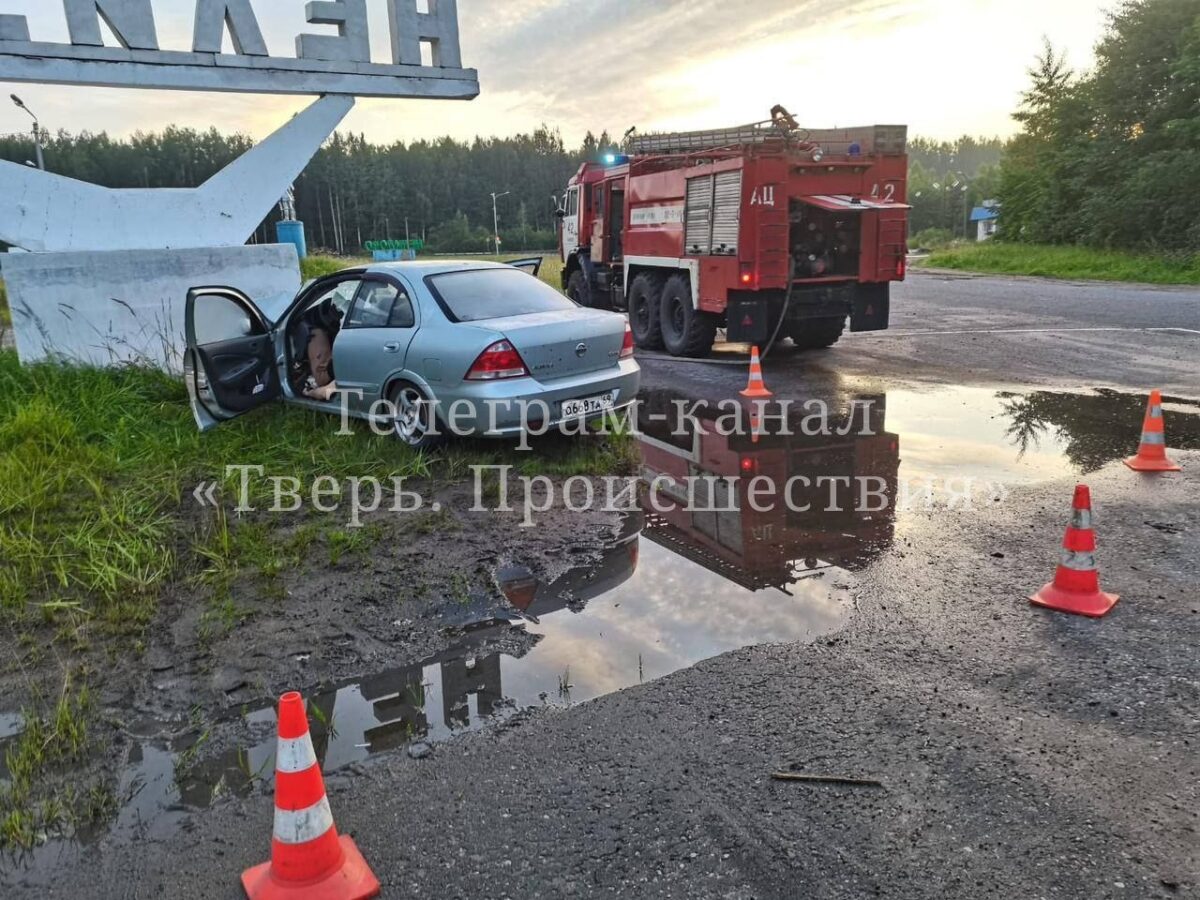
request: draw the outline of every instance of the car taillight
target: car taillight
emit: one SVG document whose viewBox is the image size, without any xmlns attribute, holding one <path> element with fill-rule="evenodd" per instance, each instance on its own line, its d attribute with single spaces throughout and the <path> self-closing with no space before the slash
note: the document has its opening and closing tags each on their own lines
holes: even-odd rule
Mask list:
<svg viewBox="0 0 1200 900">
<path fill-rule="evenodd" d="M 634 356 L 634 341 L 630 325 L 626 321 L 623 343 L 620 353 L 620 358 L 628 358 Z"/>
<path fill-rule="evenodd" d="M 506 339 L 494 343 L 482 352 L 466 375 L 466 380 L 477 380 L 486 381 L 528 376 L 530 374 L 519 353 Z"/>
</svg>

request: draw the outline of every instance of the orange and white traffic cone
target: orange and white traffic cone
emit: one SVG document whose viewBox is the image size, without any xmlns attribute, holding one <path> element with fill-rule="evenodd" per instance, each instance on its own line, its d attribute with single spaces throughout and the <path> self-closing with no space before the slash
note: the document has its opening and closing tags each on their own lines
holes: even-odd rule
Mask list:
<svg viewBox="0 0 1200 900">
<path fill-rule="evenodd" d="M 750 398 L 768 398 L 774 395 L 767 388 L 764 381 L 758 346 L 753 346 L 751 354 L 748 385 L 746 389 L 740 392 L 742 396 Z"/>
<path fill-rule="evenodd" d="M 279 699 L 274 828 L 270 861 L 246 870 L 240 878 L 249 900 L 365 900 L 379 895 L 380 885 L 351 838 L 337 833 L 326 794 L 320 768 L 313 748 L 303 699 L 299 693 L 289 692 Z"/>
<path fill-rule="evenodd" d="M 1180 467 L 1167 457 L 1161 394 L 1158 389 L 1151 392 L 1138 451 L 1135 457 L 1124 460 L 1125 465 L 1134 471 L 1155 472 L 1181 471 Z"/>
<path fill-rule="evenodd" d="M 1078 485 L 1075 489 L 1072 520 L 1065 533 L 1060 561 L 1053 581 L 1030 598 L 1034 605 L 1058 611 L 1098 618 L 1107 614 L 1118 601 L 1118 596 L 1101 592 L 1099 584 L 1099 575 L 1095 558 L 1096 542 L 1092 522 L 1090 490 L 1086 485 Z"/>
</svg>

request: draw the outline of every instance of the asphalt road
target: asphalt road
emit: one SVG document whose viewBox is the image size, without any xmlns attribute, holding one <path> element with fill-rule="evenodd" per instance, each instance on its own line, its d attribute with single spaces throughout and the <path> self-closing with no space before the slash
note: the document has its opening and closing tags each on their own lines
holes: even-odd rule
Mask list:
<svg viewBox="0 0 1200 900">
<path fill-rule="evenodd" d="M 862 574 L 853 615 L 843 632 L 812 645 L 772 645 L 738 651 L 564 712 L 530 714 L 438 746 L 422 761 L 397 752 L 327 781 L 341 830 L 352 833 L 391 897 L 544 897 L 593 896 L 713 898 L 1196 897 L 1200 884 L 1200 700 L 1195 651 L 1200 642 L 1200 452 L 1178 451 L 1184 474 L 1151 481 L 1112 463 L 1088 479 L 1098 497 L 1105 585 L 1123 598 L 1109 618 L 1096 622 L 1031 609 L 1026 598 L 1050 576 L 1075 479 L 1071 473 L 1014 489 L 1005 503 L 970 511 L 939 509 L 906 517 L 890 551 Z M 1137 390 L 1157 386 L 1184 397 L 1200 398 L 1200 292 L 917 274 L 894 294 L 894 332 L 849 336 L 834 350 L 814 355 L 782 351 L 765 366 L 772 388 L 816 397 L 869 385 L 1001 384 Z M 238 873 L 266 857 L 273 813 L 269 795 L 259 795 L 198 815 L 185 831 L 160 843 L 102 847 L 28 897 L 238 897 Z M 745 381 L 738 367 L 652 361 L 645 364 L 647 383 L 727 396 Z M 789 768 L 879 779 L 882 788 L 776 783 L 770 772 Z"/>
<path fill-rule="evenodd" d="M 1200 389 L 1200 290 L 1190 289 L 976 276 L 957 273 L 923 273 L 918 270 L 893 292 L 891 329 L 883 332 L 850 335 L 821 359 L 820 365 L 843 373 L 864 372 L 904 380 L 957 383 L 973 380 L 1052 386 L 1088 387 L 1105 386 L 1142 390 L 1154 387 L 1195 397 Z"/>
</svg>

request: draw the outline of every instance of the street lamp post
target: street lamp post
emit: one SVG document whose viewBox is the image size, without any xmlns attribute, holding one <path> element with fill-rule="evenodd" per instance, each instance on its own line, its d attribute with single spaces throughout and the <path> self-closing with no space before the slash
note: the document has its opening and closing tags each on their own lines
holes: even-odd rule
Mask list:
<svg viewBox="0 0 1200 900">
<path fill-rule="evenodd" d="M 961 182 L 960 190 L 961 190 L 963 202 L 963 214 L 964 240 L 970 241 L 970 198 L 971 178 L 960 170 L 954 173 Z M 956 186 L 960 184 L 957 180 Z"/>
<path fill-rule="evenodd" d="M 498 215 L 497 198 L 508 195 L 511 191 L 506 191 L 501 193 L 491 193 L 493 203 L 494 225 L 494 231 L 495 253 L 498 257 L 500 254 L 500 245 L 498 229 Z"/>
<path fill-rule="evenodd" d="M 30 115 L 34 122 L 33 129 L 33 135 L 35 147 L 37 166 L 39 170 L 45 170 L 44 157 L 40 124 L 36 116 L 16 94 L 10 94 L 10 98 L 17 107 L 23 110 Z"/>
</svg>

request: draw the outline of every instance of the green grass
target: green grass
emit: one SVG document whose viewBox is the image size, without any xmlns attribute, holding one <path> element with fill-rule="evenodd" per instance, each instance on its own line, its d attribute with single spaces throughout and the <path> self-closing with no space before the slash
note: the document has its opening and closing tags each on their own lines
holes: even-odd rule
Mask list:
<svg viewBox="0 0 1200 900">
<path fill-rule="evenodd" d="M 64 787 L 56 777 L 64 768 L 85 758 L 91 749 L 88 731 L 88 719 L 93 703 L 87 684 L 78 685 L 67 676 L 56 701 L 43 703 L 37 702 L 23 711 L 23 731 L 11 741 L 3 756 L 9 777 L 0 787 L 0 846 L 32 847 L 45 835 L 81 826 L 104 818 L 113 810 L 116 801 L 110 789 L 98 781 L 83 789 L 71 779 Z"/>
<path fill-rule="evenodd" d="M 1046 246 L 995 241 L 934 251 L 924 264 L 933 267 L 988 273 L 1039 276 L 1056 278 L 1163 284 L 1200 284 L 1200 255 L 1159 256 L 1070 246 Z"/>
<path fill-rule="evenodd" d="M 310 256 L 300 262 L 303 281 L 328 275 L 349 267 L 370 264 L 370 259 L 366 257 L 347 258 L 328 256 Z M 546 252 L 541 254 L 544 260 L 540 273 L 541 279 L 557 289 L 561 289 L 561 274 L 563 263 L 556 252 Z M 520 258 L 511 254 L 496 255 L 463 255 L 452 258 L 486 261 L 510 261 Z M 422 256 L 422 260 L 437 259 L 438 257 Z"/>
<path fill-rule="evenodd" d="M 300 261 L 301 276 L 303 281 L 319 278 L 335 273 L 343 269 L 356 266 L 364 265 L 370 262 L 369 257 L 359 257 L 355 258 L 345 257 L 311 255 Z"/>
<path fill-rule="evenodd" d="M 308 486 L 317 475 L 357 475 L 390 481 L 393 477 L 467 479 L 472 465 L 515 464 L 522 473 L 564 475 L 633 471 L 633 440 L 622 435 L 565 441 L 552 438 L 536 443 L 534 452 L 515 454 L 505 444 L 455 441 L 434 456 L 418 453 L 359 424 L 352 436 L 339 435 L 335 418 L 275 404 L 201 435 L 194 425 L 183 385 L 176 378 L 140 368 L 95 369 L 44 364 L 22 368 L 13 351 L 0 351 L 0 621 L 34 615 L 51 625 L 100 624 L 122 632 L 139 632 L 154 614 L 158 594 L 170 580 L 199 575 L 223 603 L 233 582 L 246 572 L 271 580 L 306 557 L 311 545 L 323 536 L 332 562 L 360 552 L 363 538 L 332 537 L 311 526 L 280 533 L 281 523 L 266 524 L 246 519 L 233 523 L 222 511 L 199 511 L 188 494 L 202 480 L 221 480 L 226 498 L 236 495 L 236 476 L 225 478 L 226 465 L 263 465 L 267 475 L 291 476 Z M 314 269 L 337 270 L 350 261 L 316 257 L 305 262 Z M 269 484 L 257 478 L 256 502 L 268 499 Z M 327 530 L 345 527 L 343 518 L 331 517 Z M 548 259 L 547 276 L 554 277 L 556 259 Z"/>
<path fill-rule="evenodd" d="M 345 529 L 347 512 L 325 516 L 322 528 L 295 527 L 295 519 L 283 515 L 267 524 L 250 516 L 236 521 L 221 511 L 199 510 L 189 494 L 200 481 L 220 480 L 227 507 L 237 495 L 237 475 L 225 476 L 226 465 L 263 465 L 266 474 L 294 477 L 306 488 L 319 475 L 376 477 L 387 485 L 394 478 L 452 480 L 469 478 L 471 465 L 514 464 L 523 472 L 563 475 L 631 471 L 633 441 L 626 435 L 534 441 L 533 452 L 515 453 L 507 444 L 485 441 L 452 441 L 437 454 L 417 452 L 358 423 L 350 436 L 339 435 L 337 418 L 276 403 L 200 435 L 193 421 L 183 384 L 168 375 L 136 368 L 96 369 L 50 365 L 20 366 L 13 351 L 0 351 L 0 620 L 35 615 L 53 625 L 76 618 L 124 632 L 138 632 L 152 618 L 159 593 L 171 579 L 199 574 L 220 594 L 244 572 L 270 579 L 299 563 L 322 536 L 336 561 L 361 550 L 361 539 L 328 538 L 332 529 Z M 271 488 L 265 478 L 255 478 L 251 495 L 256 506 L 267 506 Z"/>
</svg>

